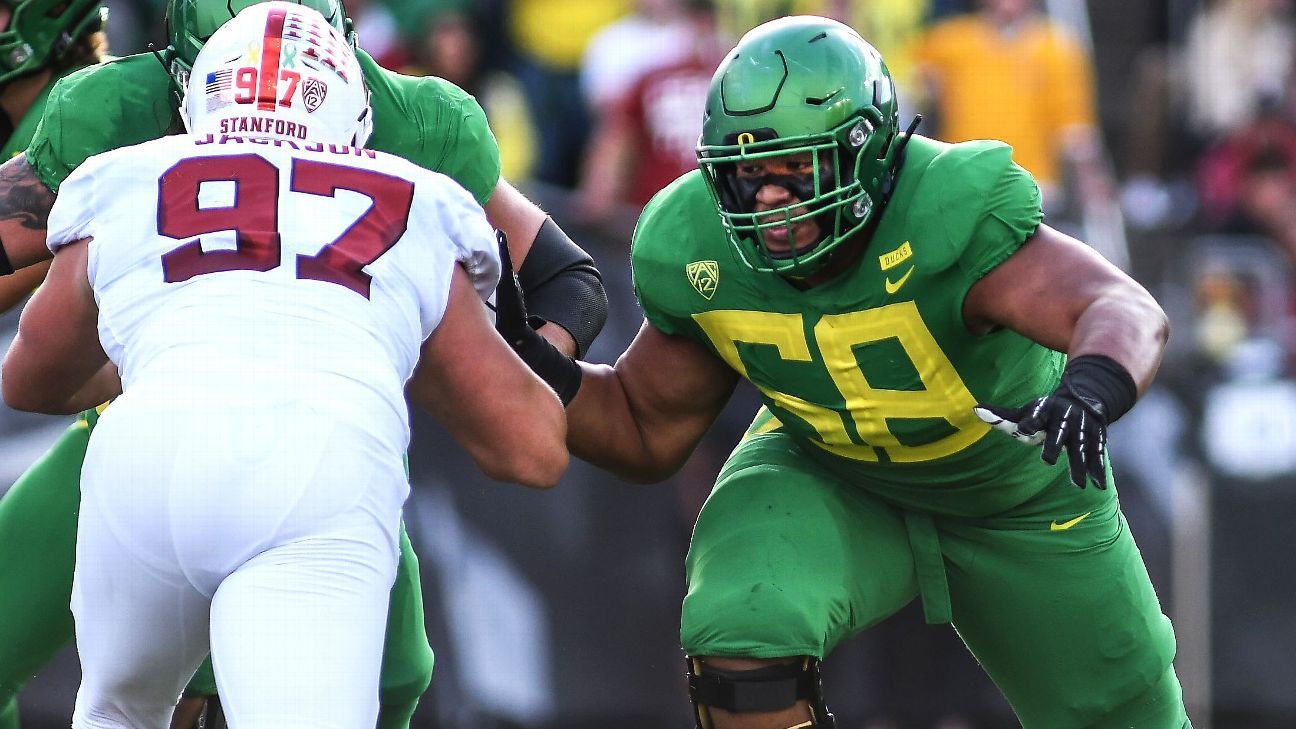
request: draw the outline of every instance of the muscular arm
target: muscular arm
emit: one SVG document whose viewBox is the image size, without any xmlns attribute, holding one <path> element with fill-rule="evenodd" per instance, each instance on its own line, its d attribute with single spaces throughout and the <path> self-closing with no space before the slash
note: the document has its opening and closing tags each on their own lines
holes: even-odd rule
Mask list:
<svg viewBox="0 0 1296 729">
<path fill-rule="evenodd" d="M 701 345 L 680 337 L 668 336 L 646 322 L 615 366 L 580 363 L 584 374 L 579 391 L 567 408 L 568 428 L 567 443 L 574 455 L 632 481 L 647 483 L 666 479 L 681 467 L 730 398 L 739 376 Z"/>
<path fill-rule="evenodd" d="M 1159 366 L 1170 328 L 1164 311 L 1143 287 L 1083 243 L 1042 224 L 1024 246 L 979 281 L 971 289 L 964 303 L 964 317 L 971 331 L 983 333 L 997 327 L 1008 328 L 1052 349 L 1068 353 L 1072 357 L 1088 354 L 1104 354 L 1124 366 L 1133 378 L 1140 394 L 1147 388 Z"/>
<path fill-rule="evenodd" d="M 540 488 L 553 486 L 565 470 L 569 459 L 564 442 L 566 427 L 562 406 L 550 388 L 527 368 L 495 331 L 465 271 L 456 266 L 444 318 L 423 345 L 419 363 L 406 389 L 412 400 L 428 410 L 468 452 L 478 466 L 491 478 Z"/>
<path fill-rule="evenodd" d="M 98 340 L 97 325 L 98 311 L 86 273 L 87 239 L 61 248 L 55 257 L 46 281 L 33 297 L 20 318 L 18 333 L 10 347 L 3 366 L 3 394 L 5 402 L 14 409 L 57 414 L 71 414 L 98 405 L 119 393 L 120 384 Z"/>
<path fill-rule="evenodd" d="M 15 271 L 52 258 L 45 240 L 49 213 L 56 197 L 39 179 L 24 155 L 19 155 L 0 165 L 0 245 Z"/>
</svg>

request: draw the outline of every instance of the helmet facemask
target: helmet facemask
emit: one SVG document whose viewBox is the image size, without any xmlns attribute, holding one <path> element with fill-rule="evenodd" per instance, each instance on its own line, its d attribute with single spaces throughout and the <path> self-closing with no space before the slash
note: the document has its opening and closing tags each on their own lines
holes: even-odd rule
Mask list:
<svg viewBox="0 0 1296 729">
<path fill-rule="evenodd" d="M 14 79 L 43 69 L 62 58 L 79 39 L 102 29 L 108 13 L 107 8 L 101 7 L 99 0 L 18 0 L 11 4 L 11 17 L 8 25 L 0 34 L 0 88 Z"/>
<path fill-rule="evenodd" d="M 885 162 L 894 134 L 879 134 L 875 123 L 864 117 L 853 118 L 824 134 L 793 139 L 775 138 L 745 144 L 741 133 L 734 144 L 699 147 L 699 160 L 726 231 L 745 262 L 753 268 L 793 276 L 805 276 L 818 269 L 838 246 L 870 222 L 877 201 L 860 181 L 870 158 Z M 768 174 L 757 176 L 744 176 L 738 172 L 742 165 L 756 165 L 792 154 L 808 154 L 812 173 L 801 175 Z M 789 246 L 788 250 L 773 250 L 765 238 L 768 230 L 786 228 L 789 242 L 795 241 L 793 226 L 811 219 L 820 226 L 817 239 Z M 756 211 L 756 195 L 764 185 L 779 185 L 795 199 L 785 206 Z"/>
<path fill-rule="evenodd" d="M 757 270 L 801 279 L 818 271 L 842 244 L 856 235 L 879 215 L 893 182 L 898 124 L 894 84 L 879 54 L 849 27 L 823 17 L 793 16 L 766 23 L 747 33 L 717 70 L 711 83 L 697 158 L 731 245 L 747 265 Z M 804 155 L 812 164 L 810 174 L 797 178 L 776 175 L 743 180 L 738 170 L 744 165 L 757 169 L 784 155 Z M 762 184 L 779 185 L 795 200 L 784 207 L 755 211 L 755 197 Z M 819 234 L 815 241 L 795 240 L 792 227 L 810 219 L 818 224 Z M 768 233 L 777 229 L 788 230 L 788 246 L 771 245 Z"/>
</svg>

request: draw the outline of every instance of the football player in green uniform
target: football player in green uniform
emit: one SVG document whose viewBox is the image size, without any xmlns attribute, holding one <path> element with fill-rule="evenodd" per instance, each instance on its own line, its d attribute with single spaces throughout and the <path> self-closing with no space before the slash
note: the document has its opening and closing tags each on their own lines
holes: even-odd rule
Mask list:
<svg viewBox="0 0 1296 729">
<path fill-rule="evenodd" d="M 376 119 L 368 147 L 395 154 L 452 177 L 482 202 L 493 225 L 507 233 L 513 259 L 524 259 L 518 273 L 530 307 L 547 320 L 541 331 L 567 354 L 584 352 L 606 319 L 606 298 L 594 263 L 548 216 L 500 177 L 499 150 L 479 104 L 463 90 L 439 78 L 404 76 L 381 68 L 363 50 L 357 50 Z M 0 273 L 41 263 L 50 257 L 44 246 L 45 221 L 59 185 L 82 161 L 95 154 L 181 131 L 175 90 L 204 42 L 220 24 L 256 0 L 171 0 L 167 10 L 171 47 L 161 54 L 143 53 L 112 60 L 67 77 L 50 91 L 39 126 L 23 153 L 0 167 Z M 0 616 L 0 701 L 12 717 L 18 688 L 73 637 L 69 607 L 81 461 L 98 413 L 90 410 L 0 500 Z M 407 727 L 418 700 L 431 681 L 433 655 L 426 636 L 416 557 L 402 528 L 400 566 L 392 596 L 382 674 L 380 728 Z M 351 26 L 338 0 L 302 0 L 349 34 Z M 199 672 L 185 695 L 213 695 L 215 687 L 208 662 Z M 177 714 L 177 725 L 186 725 L 196 702 L 188 701 Z M 16 729 L 16 717 L 0 725 L 0 729 Z M 33 126 L 41 116 L 38 108 L 28 115 Z"/>
<path fill-rule="evenodd" d="M 101 60 L 107 43 L 102 31 L 107 13 L 98 0 L 20 0 L 0 6 L 0 159 L 7 160 L 21 154 L 31 141 L 50 91 L 61 77 Z M 33 555 L 60 567 L 72 565 L 73 542 L 51 540 L 42 519 L 29 520 L 25 513 L 12 513 L 6 506 L 24 500 L 27 489 L 14 489 L 13 499 L 5 498 L 0 513 L 0 541 L 6 546 L 0 552 L 0 729 L 19 729 L 16 693 L 23 682 L 48 660 L 51 652 L 32 647 L 47 644 L 62 646 L 71 635 L 71 615 L 64 600 L 61 611 L 50 614 L 44 604 L 26 599 L 39 567 L 28 560 Z M 0 313 L 13 307 L 42 280 L 48 265 L 41 264 L 0 280 Z M 57 475 L 75 482 L 79 474 L 79 465 Z M 57 503 L 34 505 L 43 511 L 64 508 Z M 56 577 L 70 588 L 68 576 Z"/>
<path fill-rule="evenodd" d="M 48 94 L 58 80 L 76 70 L 102 60 L 107 43 L 102 30 L 108 13 L 98 0 L 21 0 L 0 6 L 0 157 L 0 161 L 8 160 L 24 151 L 32 139 Z M 0 313 L 9 310 L 43 279 L 46 268 L 44 264 L 27 269 L 0 284 Z"/>
<path fill-rule="evenodd" d="M 763 24 L 746 35 L 713 75 L 698 153 L 700 167 L 659 192 L 641 215 L 632 245 L 633 280 L 647 321 L 614 367 L 574 363 L 520 325 L 516 300 L 498 325 L 518 352 L 569 401 L 569 447 L 578 456 L 637 482 L 662 479 L 682 466 L 743 377 L 759 388 L 765 405 L 722 469 L 697 522 L 687 560 L 681 634 L 698 726 L 705 729 L 780 729 L 834 726 L 819 681 L 820 662 L 835 646 L 920 597 L 929 623 L 951 622 L 1028 729 L 1105 728 L 1180 729 L 1189 725 L 1172 662 L 1175 641 L 1118 504 L 1105 457 L 1105 427 L 1129 409 L 1155 374 L 1168 333 L 1167 317 L 1147 291 L 1082 243 L 1043 224 L 1038 187 L 1004 144 L 988 141 L 949 145 L 899 130 L 893 83 L 879 54 L 850 28 L 824 18 L 790 17 Z"/>
</svg>

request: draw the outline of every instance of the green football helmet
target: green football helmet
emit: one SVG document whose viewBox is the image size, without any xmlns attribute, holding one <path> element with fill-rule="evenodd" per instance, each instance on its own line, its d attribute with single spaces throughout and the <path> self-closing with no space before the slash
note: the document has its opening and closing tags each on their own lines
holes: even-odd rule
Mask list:
<svg viewBox="0 0 1296 729">
<path fill-rule="evenodd" d="M 894 83 L 879 53 L 850 27 L 823 17 L 793 16 L 770 21 L 747 32 L 718 68 L 709 87 L 701 137 L 697 150 L 698 160 L 731 243 L 746 263 L 755 270 L 802 278 L 816 272 L 839 246 L 878 215 L 892 186 L 897 152 L 898 116 Z M 800 178 L 739 177 L 738 166 L 794 153 L 809 153 L 815 172 Z M 820 238 L 789 251 L 772 251 L 765 241 L 767 230 L 790 227 L 811 218 L 819 224 Z M 799 200 L 785 207 L 755 212 L 757 190 L 767 183 L 784 186 Z"/>
<path fill-rule="evenodd" d="M 166 23 L 170 47 L 172 52 L 171 71 L 180 89 L 185 88 L 190 70 L 199 52 L 204 44 L 220 26 L 246 7 L 257 4 L 266 0 L 168 0 L 166 12 Z M 351 45 L 355 47 L 355 36 L 352 23 L 340 0 L 289 0 L 319 11 L 332 26 L 339 30 Z"/>
<path fill-rule="evenodd" d="M 97 0 L 16 0 L 10 3 L 12 14 L 8 25 L 0 34 L 0 87 L 13 79 L 39 70 L 62 57 L 79 38 L 102 29 L 108 12 Z"/>
</svg>

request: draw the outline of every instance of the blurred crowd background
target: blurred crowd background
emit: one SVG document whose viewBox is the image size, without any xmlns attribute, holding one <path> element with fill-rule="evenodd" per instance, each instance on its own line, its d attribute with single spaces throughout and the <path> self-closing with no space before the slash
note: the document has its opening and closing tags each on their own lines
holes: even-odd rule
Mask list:
<svg viewBox="0 0 1296 729">
<path fill-rule="evenodd" d="M 500 143 L 506 176 L 544 206 L 596 259 L 606 279 L 613 315 L 588 359 L 610 363 L 631 339 L 641 320 L 629 282 L 628 245 L 636 214 L 653 192 L 692 166 L 705 90 L 716 62 L 746 28 L 778 15 L 809 11 L 843 19 L 881 50 L 900 87 L 902 123 L 921 112 L 920 133 L 951 141 L 985 137 L 1004 138 L 1043 187 L 1049 223 L 1088 242 L 1147 286 L 1170 313 L 1174 333 L 1156 386 L 1110 435 L 1121 499 L 1179 639 L 1178 668 L 1197 729 L 1296 727 L 1296 586 L 1290 565 L 1296 509 L 1296 300 L 1296 13 L 1288 0 L 346 0 L 363 48 L 392 70 L 443 76 L 477 95 Z M 553 493 L 531 493 L 485 480 L 429 419 L 416 417 L 407 523 L 421 560 L 428 626 L 437 657 L 436 675 L 416 717 L 416 726 L 441 729 L 662 729 L 691 726 L 677 632 L 684 554 L 693 520 L 721 462 L 756 409 L 754 393 L 743 389 L 683 472 L 665 485 L 631 487 L 579 462 Z M 911 609 L 839 650 L 825 662 L 828 703 L 844 729 L 973 729 L 1017 726 L 1010 712 L 947 626 L 929 627 Z M 67 419 L 24 416 L 0 408 L 0 491 L 7 487 L 66 427 Z M 79 674 L 70 649 L 21 698 L 28 727 L 67 726 Z M 109 0 L 111 49 L 121 55 L 165 45 L 161 0 Z M 17 313 L 0 319 L 1 344 L 11 336 Z"/>
</svg>

